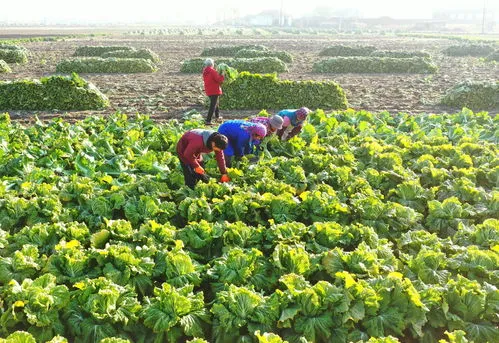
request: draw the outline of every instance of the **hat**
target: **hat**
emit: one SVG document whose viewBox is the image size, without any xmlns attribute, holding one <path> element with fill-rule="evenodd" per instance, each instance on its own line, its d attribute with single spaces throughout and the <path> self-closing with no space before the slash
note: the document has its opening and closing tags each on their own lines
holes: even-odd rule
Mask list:
<svg viewBox="0 0 499 343">
<path fill-rule="evenodd" d="M 311 110 L 306 107 L 302 107 L 296 111 L 296 115 L 299 121 L 300 120 L 305 120 L 309 112 L 310 114 Z"/>
<path fill-rule="evenodd" d="M 271 127 L 278 130 L 282 129 L 283 123 L 283 119 L 281 116 L 277 115 L 274 115 L 269 118 L 269 122 Z"/>
</svg>

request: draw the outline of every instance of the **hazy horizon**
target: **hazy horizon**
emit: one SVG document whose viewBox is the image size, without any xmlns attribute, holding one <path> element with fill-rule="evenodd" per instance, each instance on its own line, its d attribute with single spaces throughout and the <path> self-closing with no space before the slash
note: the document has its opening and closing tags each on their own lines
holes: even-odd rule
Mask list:
<svg viewBox="0 0 499 343">
<path fill-rule="evenodd" d="M 214 23 L 224 18 L 240 17 L 268 10 L 281 10 L 281 5 L 284 12 L 295 18 L 310 14 L 317 13 L 317 8 L 337 10 L 349 10 L 355 12 L 363 17 L 374 17 L 387 16 L 400 19 L 430 19 L 434 11 L 445 9 L 465 9 L 483 11 L 484 3 L 488 12 L 494 12 L 496 20 L 499 14 L 499 1 L 487 0 L 483 1 L 453 0 L 424 0 L 408 3 L 392 0 L 380 0 L 376 2 L 364 0 L 350 0 L 347 5 L 337 5 L 330 1 L 318 0 L 299 1 L 279 0 L 266 0 L 236 1 L 222 0 L 207 6 L 209 2 L 198 0 L 189 0 L 178 2 L 151 0 L 143 0 L 139 2 L 130 3 L 114 0 L 103 1 L 89 0 L 84 2 L 78 1 L 68 6 L 68 1 L 58 0 L 47 0 L 43 1 L 27 0 L 16 2 L 10 1 L 2 6 L 3 10 L 0 14 L 0 23 L 34 24 L 39 23 L 58 24 L 73 23 L 149 23 L 203 25 Z"/>
</svg>

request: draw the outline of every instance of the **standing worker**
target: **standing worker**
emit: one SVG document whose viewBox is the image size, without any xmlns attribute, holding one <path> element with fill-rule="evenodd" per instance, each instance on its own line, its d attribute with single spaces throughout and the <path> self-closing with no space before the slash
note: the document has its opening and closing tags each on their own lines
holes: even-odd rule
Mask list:
<svg viewBox="0 0 499 343">
<path fill-rule="evenodd" d="M 204 169 L 204 164 L 202 154 L 205 153 L 215 152 L 215 156 L 221 175 L 221 183 L 230 181 L 226 170 L 224 154 L 223 150 L 227 148 L 228 144 L 228 138 L 218 132 L 210 130 L 196 129 L 186 132 L 180 139 L 176 147 L 177 152 L 184 175 L 185 184 L 192 189 L 198 181 L 208 182 L 209 178 Z"/>
<path fill-rule="evenodd" d="M 283 125 L 282 129 L 278 130 L 277 134 L 282 141 L 288 140 L 296 135 L 301 132 L 304 123 L 308 115 L 311 111 L 306 107 L 301 108 L 296 110 L 290 109 L 282 110 L 276 114 L 279 115 L 283 118 Z"/>
<path fill-rule="evenodd" d="M 237 161 L 244 155 L 254 153 L 254 149 L 256 145 L 260 144 L 261 140 L 266 136 L 267 132 L 266 128 L 263 124 L 257 123 L 253 123 L 243 120 L 232 120 L 224 122 L 218 129 L 218 132 L 224 135 L 228 138 L 229 143 L 224 152 L 227 167 L 232 167 L 232 157 L 234 156 Z"/>
<path fill-rule="evenodd" d="M 220 120 L 221 118 L 219 114 L 219 98 L 222 94 L 222 90 L 221 85 L 224 81 L 224 76 L 220 74 L 215 70 L 214 66 L 214 62 L 212 58 L 207 58 L 204 63 L 203 76 L 204 85 L 205 93 L 210 99 L 210 103 L 207 117 L 205 123 L 207 125 L 212 125 L 212 117 L 215 113 L 215 119 Z"/>
</svg>

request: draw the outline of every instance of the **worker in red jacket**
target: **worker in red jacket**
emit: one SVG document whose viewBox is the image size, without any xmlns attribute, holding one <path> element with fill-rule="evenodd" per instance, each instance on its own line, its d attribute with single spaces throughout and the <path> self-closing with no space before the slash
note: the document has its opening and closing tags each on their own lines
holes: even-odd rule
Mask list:
<svg viewBox="0 0 499 343">
<path fill-rule="evenodd" d="M 220 74 L 216 71 L 214 67 L 214 63 L 213 59 L 209 58 L 204 61 L 203 77 L 205 93 L 210 99 L 210 104 L 208 114 L 205 123 L 207 125 L 211 125 L 212 116 L 215 114 L 215 119 L 218 120 L 222 119 L 219 114 L 219 98 L 222 93 L 221 85 L 224 81 L 224 76 Z"/>
<path fill-rule="evenodd" d="M 224 154 L 223 150 L 227 148 L 228 144 L 228 138 L 222 134 L 211 130 L 195 129 L 186 132 L 180 139 L 176 147 L 177 152 L 184 175 L 185 184 L 192 189 L 198 181 L 208 182 L 209 178 L 204 169 L 204 164 L 202 154 L 205 153 L 215 152 L 215 157 L 220 171 L 222 175 L 220 182 L 226 182 L 230 181 L 226 168 Z"/>
</svg>

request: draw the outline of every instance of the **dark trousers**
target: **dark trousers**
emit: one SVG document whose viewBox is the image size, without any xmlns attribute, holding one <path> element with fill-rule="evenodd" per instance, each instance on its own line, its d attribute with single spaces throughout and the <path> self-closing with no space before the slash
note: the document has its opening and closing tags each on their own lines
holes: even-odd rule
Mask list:
<svg viewBox="0 0 499 343">
<path fill-rule="evenodd" d="M 302 129 L 302 125 L 299 125 L 295 127 L 289 133 L 287 137 L 287 141 L 288 140 L 300 133 Z M 281 138 L 285 130 L 285 128 L 279 129 L 276 133 L 279 138 Z"/>
<path fill-rule="evenodd" d="M 184 176 L 185 184 L 192 189 L 194 189 L 194 187 L 198 181 L 204 179 L 198 174 L 197 174 L 191 166 L 186 164 L 181 161 L 180 162 Z M 203 162 L 199 164 L 204 168 L 204 164 Z"/>
<path fill-rule="evenodd" d="M 224 155 L 225 159 L 226 167 L 228 168 L 232 168 L 232 164 L 233 156 L 231 156 L 225 155 L 225 157 Z"/>
<path fill-rule="evenodd" d="M 237 162 L 241 161 L 242 157 L 243 156 L 236 156 L 238 155 L 233 156 L 225 155 L 225 160 L 227 169 L 228 168 L 232 168 L 233 163 L 234 161 Z"/>
<path fill-rule="evenodd" d="M 210 98 L 210 104 L 206 121 L 210 122 L 212 119 L 213 114 L 215 114 L 215 118 L 218 118 L 219 116 L 219 95 L 212 95 L 208 97 Z"/>
</svg>

